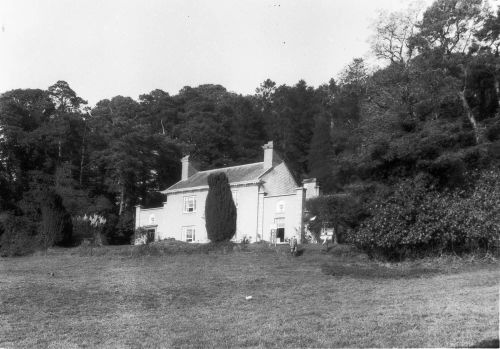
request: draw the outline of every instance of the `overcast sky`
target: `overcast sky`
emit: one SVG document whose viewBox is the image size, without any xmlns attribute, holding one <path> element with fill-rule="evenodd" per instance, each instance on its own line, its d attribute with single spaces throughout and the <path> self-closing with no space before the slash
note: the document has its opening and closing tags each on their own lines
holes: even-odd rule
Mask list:
<svg viewBox="0 0 500 349">
<path fill-rule="evenodd" d="M 250 94 L 268 77 L 278 84 L 294 84 L 301 78 L 311 85 L 317 86 L 335 76 L 355 57 L 364 56 L 369 50 L 370 23 L 376 17 L 377 9 L 399 9 L 407 7 L 409 0 L 287 0 L 282 1 L 238 0 L 121 1 L 19 0 L 1 0 L 0 5 L 0 43 L 2 50 L 0 57 L 0 93 L 15 88 L 46 88 L 59 80 L 66 80 L 75 91 L 92 105 L 101 99 L 122 95 L 137 99 L 139 95 L 158 88 L 175 95 L 184 85 L 195 86 L 206 83 L 220 84 L 237 93 Z"/>
</svg>

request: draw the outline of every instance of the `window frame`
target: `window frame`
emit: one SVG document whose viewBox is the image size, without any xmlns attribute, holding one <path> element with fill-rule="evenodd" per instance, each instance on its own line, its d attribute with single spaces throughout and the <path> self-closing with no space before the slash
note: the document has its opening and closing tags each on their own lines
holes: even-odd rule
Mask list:
<svg viewBox="0 0 500 349">
<path fill-rule="evenodd" d="M 183 213 L 188 213 L 186 214 L 195 213 L 197 208 L 196 205 L 196 196 L 192 195 L 190 196 L 184 196 L 183 199 Z M 192 209 L 193 210 L 189 210 L 191 207 Z M 192 202 L 192 207 L 190 205 Z"/>
<path fill-rule="evenodd" d="M 194 226 L 183 226 L 182 229 L 182 241 L 188 242 L 192 242 L 191 243 L 196 241 L 196 227 Z M 189 241 L 188 238 L 188 231 L 189 231 L 191 235 L 191 239 Z"/>
</svg>

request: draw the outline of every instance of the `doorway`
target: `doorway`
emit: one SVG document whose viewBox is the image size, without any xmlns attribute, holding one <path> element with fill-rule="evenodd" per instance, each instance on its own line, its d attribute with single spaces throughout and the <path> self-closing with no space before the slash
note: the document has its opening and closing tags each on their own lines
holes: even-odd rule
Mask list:
<svg viewBox="0 0 500 349">
<path fill-rule="evenodd" d="M 285 221 L 284 217 L 280 217 L 282 218 L 276 218 L 275 217 L 274 222 L 276 225 L 276 242 L 281 243 L 279 242 L 283 243 L 285 240 Z"/>
<path fill-rule="evenodd" d="M 155 238 L 156 228 L 148 228 L 146 234 L 146 244 L 148 244 L 155 241 Z"/>
</svg>

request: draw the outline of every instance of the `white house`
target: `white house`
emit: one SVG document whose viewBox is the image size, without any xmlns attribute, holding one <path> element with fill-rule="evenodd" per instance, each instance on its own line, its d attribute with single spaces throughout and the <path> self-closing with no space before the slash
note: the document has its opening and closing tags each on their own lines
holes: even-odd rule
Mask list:
<svg viewBox="0 0 500 349">
<path fill-rule="evenodd" d="M 167 195 L 163 207 L 148 209 L 136 206 L 135 228 L 144 227 L 153 235 L 155 240 L 171 238 L 188 242 L 208 242 L 204 214 L 208 185 L 207 178 L 211 173 L 223 172 L 227 175 L 237 210 L 237 228 L 234 240 L 239 241 L 247 238 L 250 242 L 271 241 L 271 229 L 275 229 L 277 242 L 283 242 L 294 235 L 301 239 L 303 235 L 303 215 L 305 199 L 319 195 L 319 189 L 315 179 L 304 180 L 303 186 L 299 186 L 285 163 L 275 152 L 272 141 L 264 145 L 264 161 L 256 163 L 198 172 L 189 161 L 189 155 L 182 158 L 182 175 L 181 180 L 162 192 Z"/>
</svg>

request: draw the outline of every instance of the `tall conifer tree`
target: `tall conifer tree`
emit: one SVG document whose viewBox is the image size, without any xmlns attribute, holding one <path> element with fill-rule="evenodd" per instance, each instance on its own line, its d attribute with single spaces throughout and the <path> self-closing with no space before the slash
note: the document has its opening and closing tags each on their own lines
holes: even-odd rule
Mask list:
<svg viewBox="0 0 500 349">
<path fill-rule="evenodd" d="M 208 179 L 209 191 L 207 195 L 205 209 L 206 226 L 208 238 L 213 242 L 229 241 L 234 235 L 236 231 L 236 220 L 237 216 L 236 207 L 233 200 L 227 176 L 223 173 L 214 173 L 209 175 Z"/>
</svg>

